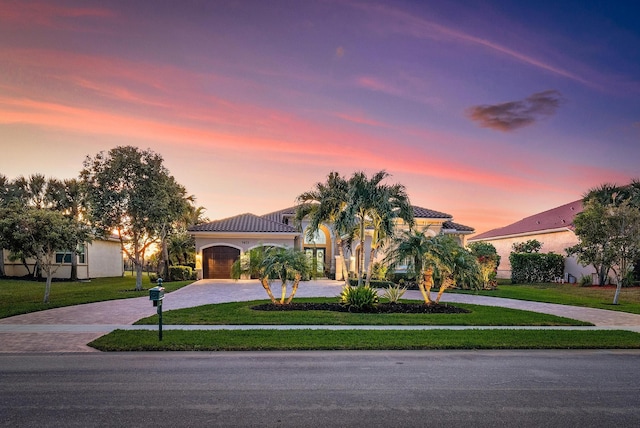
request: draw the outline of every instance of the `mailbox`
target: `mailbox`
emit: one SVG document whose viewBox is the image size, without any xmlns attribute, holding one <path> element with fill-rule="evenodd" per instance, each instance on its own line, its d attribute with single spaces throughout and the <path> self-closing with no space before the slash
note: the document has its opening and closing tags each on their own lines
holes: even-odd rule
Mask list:
<svg viewBox="0 0 640 428">
<path fill-rule="evenodd" d="M 150 289 L 149 290 L 149 296 L 150 300 L 152 300 L 154 306 L 158 306 L 158 302 L 163 300 L 164 298 L 165 288 L 160 286 L 157 286 Z"/>
</svg>

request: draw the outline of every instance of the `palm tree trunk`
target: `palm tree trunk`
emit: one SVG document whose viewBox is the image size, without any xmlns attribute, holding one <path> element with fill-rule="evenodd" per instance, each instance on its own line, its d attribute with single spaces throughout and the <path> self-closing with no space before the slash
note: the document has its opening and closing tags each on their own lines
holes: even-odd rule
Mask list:
<svg viewBox="0 0 640 428">
<path fill-rule="evenodd" d="M 360 251 L 359 255 L 358 276 L 358 286 L 363 286 L 363 274 L 365 259 L 365 252 L 364 248 L 365 240 L 365 234 L 364 217 L 361 222 L 360 239 Z"/>
<path fill-rule="evenodd" d="M 284 304 L 286 296 L 286 276 L 282 281 L 281 291 L 281 295 L 280 304 Z"/>
<path fill-rule="evenodd" d="M 260 280 L 261 284 L 267 293 L 272 302 L 272 303 L 276 304 L 277 303 L 276 299 L 271 290 L 268 278 L 265 277 Z"/>
<path fill-rule="evenodd" d="M 445 278 L 443 280 L 435 302 L 437 304 L 438 304 L 441 297 L 445 290 L 452 287 L 453 285 L 453 280 L 450 278 Z"/>
<path fill-rule="evenodd" d="M 301 279 L 301 275 L 297 273 L 296 273 L 292 287 L 292 290 L 290 295 L 285 304 L 290 304 L 296 293 Z"/>
<path fill-rule="evenodd" d="M 430 298 L 430 294 L 431 288 L 433 284 L 433 271 L 430 267 L 425 271 L 423 271 L 419 277 L 418 284 L 421 292 L 425 301 L 425 304 L 431 304 L 432 302 Z"/>
<path fill-rule="evenodd" d="M 341 259 L 341 263 L 342 277 L 345 282 L 345 285 L 349 284 L 348 283 L 348 271 L 344 254 L 343 241 L 339 239 L 338 246 L 338 253 Z"/>
<path fill-rule="evenodd" d="M 366 281 L 365 286 L 370 286 L 373 268 L 373 261 L 375 257 L 376 251 L 376 247 L 375 247 L 372 242 L 372 246 L 370 252 L 370 256 L 369 263 L 367 267 Z"/>
</svg>

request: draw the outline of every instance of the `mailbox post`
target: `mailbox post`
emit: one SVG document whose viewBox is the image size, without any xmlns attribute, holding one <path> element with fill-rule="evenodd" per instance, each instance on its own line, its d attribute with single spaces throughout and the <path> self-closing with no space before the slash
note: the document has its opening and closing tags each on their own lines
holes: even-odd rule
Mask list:
<svg viewBox="0 0 640 428">
<path fill-rule="evenodd" d="M 152 302 L 154 307 L 157 307 L 157 313 L 159 317 L 159 341 L 162 341 L 162 302 L 164 298 L 165 289 L 162 285 L 162 279 L 158 278 L 157 282 L 157 286 L 149 289 L 149 297 Z"/>
</svg>

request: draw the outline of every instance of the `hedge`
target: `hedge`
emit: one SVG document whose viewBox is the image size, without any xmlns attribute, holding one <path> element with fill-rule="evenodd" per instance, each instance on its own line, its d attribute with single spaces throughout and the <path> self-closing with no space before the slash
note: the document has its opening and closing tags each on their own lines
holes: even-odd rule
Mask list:
<svg viewBox="0 0 640 428">
<path fill-rule="evenodd" d="M 512 269 L 511 276 L 511 282 L 515 284 L 522 283 L 535 283 L 552 282 L 557 278 L 561 278 L 564 273 L 564 257 L 558 254 L 550 253 L 518 253 L 512 252 L 509 257 Z"/>
</svg>

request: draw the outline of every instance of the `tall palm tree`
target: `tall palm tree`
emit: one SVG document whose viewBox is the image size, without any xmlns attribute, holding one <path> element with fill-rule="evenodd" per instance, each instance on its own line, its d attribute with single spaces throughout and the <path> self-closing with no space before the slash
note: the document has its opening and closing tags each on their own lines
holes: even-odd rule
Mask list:
<svg viewBox="0 0 640 428">
<path fill-rule="evenodd" d="M 364 172 L 355 172 L 349 181 L 349 203 L 341 215 L 356 219 L 358 226 L 358 238 L 360 242 L 360 250 L 358 268 L 358 285 L 363 286 L 363 274 L 365 258 L 364 247 L 367 226 L 372 227 L 374 236 L 373 247 L 379 246 L 382 240 L 393 233 L 394 220 L 399 217 L 406 221 L 409 225 L 413 226 L 413 215 L 404 186 L 397 184 L 388 187 L 381 182 L 390 175 L 383 170 L 376 173 L 369 179 Z M 374 248 L 373 254 L 378 249 Z"/>
<path fill-rule="evenodd" d="M 55 179 L 50 179 L 47 185 L 46 192 L 46 200 L 48 205 L 64 214 L 75 221 L 81 222 L 84 216 L 84 197 L 81 184 L 78 179 L 66 179 L 62 181 Z M 78 263 L 77 252 L 85 242 L 77 242 L 76 248 L 70 248 L 71 256 L 71 263 L 70 280 L 75 281 L 78 279 L 77 271 L 78 269 Z"/>
<path fill-rule="evenodd" d="M 297 209 L 295 220 L 297 224 L 301 224 L 302 220 L 306 218 L 310 221 L 307 230 L 307 237 L 311 239 L 319 229 L 321 224 L 326 224 L 331 228 L 336 241 L 337 250 L 342 262 L 340 267 L 344 280 L 349 281 L 344 253 L 345 238 L 353 228 L 353 219 L 342 215 L 348 204 L 348 181 L 336 172 L 330 172 L 325 183 L 318 182 L 313 190 L 300 194 L 296 200 L 300 204 Z"/>
<path fill-rule="evenodd" d="M 378 251 L 395 232 L 396 219 L 400 218 L 411 227 L 413 226 L 413 209 L 409 202 L 410 201 L 403 185 L 395 184 L 390 186 L 386 185 L 379 186 L 372 189 L 374 203 L 369 214 L 372 233 L 369 262 L 367 269 L 366 280 L 366 286 L 370 285 L 373 269 L 373 263 Z"/>
</svg>

